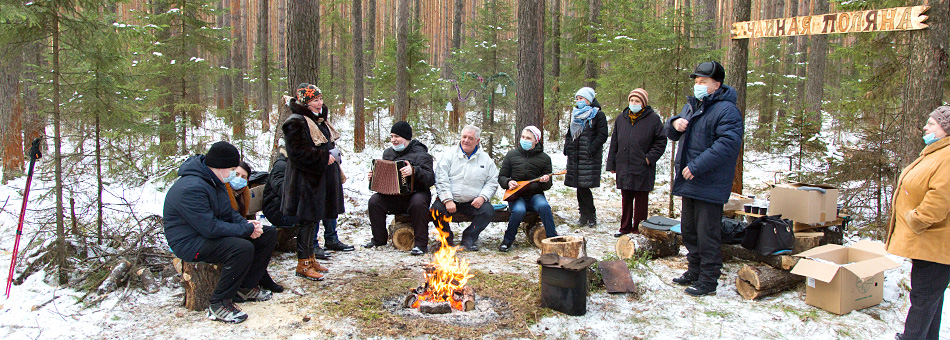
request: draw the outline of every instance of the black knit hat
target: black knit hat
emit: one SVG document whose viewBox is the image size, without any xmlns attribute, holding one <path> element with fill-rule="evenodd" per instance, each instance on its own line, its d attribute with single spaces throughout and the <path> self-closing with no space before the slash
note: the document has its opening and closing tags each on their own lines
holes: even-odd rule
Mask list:
<svg viewBox="0 0 950 340">
<path fill-rule="evenodd" d="M 205 165 L 212 168 L 223 169 L 227 169 L 236 167 L 240 165 L 240 154 L 236 147 L 225 141 L 219 141 L 212 145 L 205 156 Z"/>
<path fill-rule="evenodd" d="M 408 122 L 402 121 L 398 121 L 400 122 L 395 123 L 391 129 L 391 133 L 393 133 L 407 140 L 412 140 L 412 129 Z"/>
<path fill-rule="evenodd" d="M 693 72 L 690 76 L 690 78 L 696 78 L 697 76 L 708 77 L 720 83 L 724 82 L 725 72 L 723 66 L 719 63 L 715 61 L 710 61 L 708 62 L 703 62 L 696 66 Z"/>
</svg>

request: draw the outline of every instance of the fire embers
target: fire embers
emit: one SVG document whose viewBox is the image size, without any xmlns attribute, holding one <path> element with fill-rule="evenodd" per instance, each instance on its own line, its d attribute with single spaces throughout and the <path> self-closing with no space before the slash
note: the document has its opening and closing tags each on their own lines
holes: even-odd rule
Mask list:
<svg viewBox="0 0 950 340">
<path fill-rule="evenodd" d="M 475 303 L 475 296 L 474 289 L 466 285 L 467 280 L 475 275 L 469 275 L 469 261 L 456 257 L 458 247 L 449 245 L 447 240 L 448 234 L 442 230 L 442 226 L 447 226 L 451 221 L 451 216 L 443 216 L 435 209 L 431 210 L 434 222 L 436 220 L 440 249 L 433 254 L 432 262 L 425 265 L 425 285 L 410 290 L 404 304 L 404 308 L 418 308 L 421 312 L 433 314 L 441 314 L 448 313 L 453 309 L 461 311 L 469 311 L 474 309 Z"/>
</svg>

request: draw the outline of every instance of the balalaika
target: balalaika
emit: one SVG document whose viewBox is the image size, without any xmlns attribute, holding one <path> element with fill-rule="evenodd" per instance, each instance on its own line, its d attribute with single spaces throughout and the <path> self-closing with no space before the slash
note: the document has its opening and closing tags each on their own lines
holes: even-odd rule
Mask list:
<svg viewBox="0 0 950 340">
<path fill-rule="evenodd" d="M 393 161 L 374 159 L 372 165 L 372 177 L 369 182 L 369 190 L 388 195 L 406 195 L 413 192 L 414 182 L 414 176 L 410 176 L 406 177 L 402 176 L 399 169 L 411 164 L 406 161 Z"/>
</svg>

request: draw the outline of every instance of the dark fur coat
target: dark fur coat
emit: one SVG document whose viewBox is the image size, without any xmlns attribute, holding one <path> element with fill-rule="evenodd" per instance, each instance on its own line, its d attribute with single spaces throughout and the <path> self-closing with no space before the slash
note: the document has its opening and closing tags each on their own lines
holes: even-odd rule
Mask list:
<svg viewBox="0 0 950 340">
<path fill-rule="evenodd" d="M 339 163 L 327 165 L 330 155 L 329 150 L 335 147 L 332 141 L 316 147 L 312 140 L 307 119 L 315 122 L 320 118 L 327 118 L 328 108 L 324 105 L 321 113 L 318 117 L 306 107 L 291 100 L 289 106 L 292 113 L 282 125 L 288 160 L 284 181 L 281 209 L 285 215 L 295 216 L 301 221 L 318 221 L 324 219 L 334 219 L 344 211 L 344 200 L 342 186 L 341 169 Z M 329 140 L 329 131 L 324 123 L 317 124 L 321 131 Z"/>
</svg>

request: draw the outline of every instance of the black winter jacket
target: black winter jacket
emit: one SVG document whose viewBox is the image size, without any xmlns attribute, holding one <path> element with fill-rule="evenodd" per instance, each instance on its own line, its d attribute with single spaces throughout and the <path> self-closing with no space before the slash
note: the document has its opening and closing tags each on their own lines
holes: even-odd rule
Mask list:
<svg viewBox="0 0 950 340">
<path fill-rule="evenodd" d="M 223 182 L 204 164 L 205 155 L 196 155 L 187 159 L 178 170 L 179 179 L 172 185 L 166 195 L 163 210 L 164 233 L 167 241 L 176 256 L 186 261 L 195 261 L 199 250 L 206 240 L 228 237 L 249 237 L 253 230 L 253 225 L 231 207 L 229 195 Z"/>
<path fill-rule="evenodd" d="M 413 166 L 414 188 L 415 192 L 431 193 L 430 189 L 435 183 L 435 176 L 433 168 L 433 158 L 428 152 L 427 146 L 413 138 L 402 152 L 397 152 L 391 147 L 384 150 L 382 158 L 385 160 L 396 161 L 406 160 Z"/>
<path fill-rule="evenodd" d="M 580 188 L 590 188 L 599 187 L 603 160 L 603 146 L 608 137 L 608 126 L 606 116 L 595 98 L 591 105 L 598 108 L 598 112 L 575 140 L 572 135 L 569 128 L 565 135 L 565 142 L 564 153 L 567 157 L 567 172 L 565 178 L 565 185 Z"/>
<path fill-rule="evenodd" d="M 606 165 L 606 171 L 616 171 L 617 188 L 622 190 L 645 191 L 652 191 L 655 181 L 656 165 L 665 151 L 667 139 L 663 129 L 662 119 L 653 110 L 651 106 L 646 106 L 641 114 L 632 124 L 629 115 L 629 108 L 625 108 L 616 119 L 612 133 L 608 150 Z"/>
<path fill-rule="evenodd" d="M 527 151 L 522 149 L 520 145 L 509 151 L 504 158 L 500 170 L 499 168 L 498 182 L 501 188 L 506 190 L 509 188 L 508 184 L 509 180 L 522 181 L 535 179 L 544 175 L 552 173 L 552 162 L 550 156 L 543 152 L 543 143 L 539 143 L 532 149 Z M 552 187 L 552 181 L 546 182 L 533 182 L 519 192 L 518 196 L 528 198 L 537 194 L 541 194 Z"/>
<path fill-rule="evenodd" d="M 281 204 L 282 190 L 287 163 L 286 157 L 278 153 L 268 176 L 263 192 L 262 210 L 267 220 L 273 223 L 278 223 L 284 216 L 281 210 Z"/>
<path fill-rule="evenodd" d="M 285 140 L 288 162 L 284 180 L 281 210 L 286 215 L 295 216 L 301 221 L 316 221 L 335 218 L 344 211 L 341 170 L 339 163 L 327 164 L 330 156 L 329 150 L 334 147 L 334 143 L 330 142 L 317 146 L 313 143 L 306 118 L 317 122 L 317 116 L 306 107 L 291 100 L 289 106 L 293 113 L 282 125 Z M 330 136 L 325 124 L 321 123 L 317 126 L 325 136 Z M 326 117 L 328 109 L 324 104 L 320 117 Z"/>
<path fill-rule="evenodd" d="M 737 160 L 742 143 L 744 130 L 743 118 L 736 106 L 737 93 L 731 86 L 723 85 L 719 89 L 701 102 L 694 97 L 688 97 L 688 101 L 680 114 L 672 117 L 665 123 L 665 130 L 669 139 L 680 142 L 675 159 L 676 176 L 672 186 L 673 195 L 691 198 L 717 204 L 725 204 L 730 196 Z M 689 123 L 685 131 L 681 133 L 673 129 L 672 122 L 681 118 L 686 119 Z M 695 178 L 687 181 L 682 174 L 683 167 L 689 167 Z"/>
</svg>

